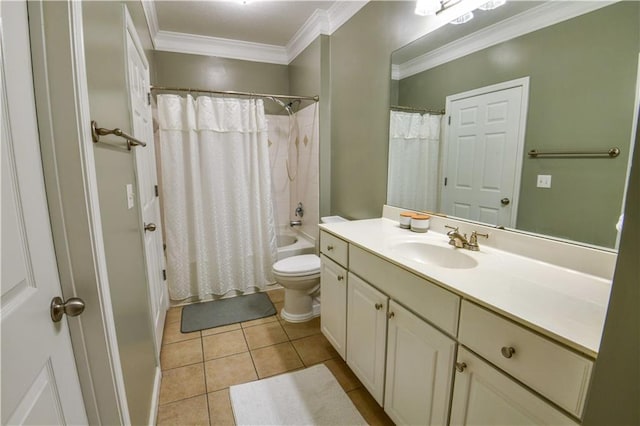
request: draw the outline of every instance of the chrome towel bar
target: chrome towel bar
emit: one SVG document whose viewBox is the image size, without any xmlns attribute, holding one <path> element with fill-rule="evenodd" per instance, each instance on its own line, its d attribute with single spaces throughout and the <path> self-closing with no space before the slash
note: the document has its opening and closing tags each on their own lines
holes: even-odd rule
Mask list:
<svg viewBox="0 0 640 426">
<path fill-rule="evenodd" d="M 613 158 L 617 157 L 620 153 L 620 148 L 614 147 L 604 151 L 544 151 L 530 150 L 528 153 L 529 156 L 534 158 L 545 157 L 606 157 Z"/>
<path fill-rule="evenodd" d="M 124 138 L 127 142 L 127 149 L 130 150 L 132 146 L 139 146 L 146 147 L 146 142 L 141 141 L 129 135 L 118 128 L 112 129 L 100 128 L 95 120 L 91 120 L 91 129 L 92 139 L 94 143 L 100 142 L 100 136 L 110 135 L 111 134 Z"/>
</svg>

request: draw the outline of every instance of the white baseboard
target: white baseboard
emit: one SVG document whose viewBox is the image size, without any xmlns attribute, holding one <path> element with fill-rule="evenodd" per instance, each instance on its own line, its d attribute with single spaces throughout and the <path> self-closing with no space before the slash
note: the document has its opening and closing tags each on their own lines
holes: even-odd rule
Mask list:
<svg viewBox="0 0 640 426">
<path fill-rule="evenodd" d="M 155 426 L 157 422 L 157 415 L 159 404 L 160 389 L 162 376 L 161 368 L 158 366 L 156 369 L 151 405 L 148 424 L 151 426 Z"/>
</svg>

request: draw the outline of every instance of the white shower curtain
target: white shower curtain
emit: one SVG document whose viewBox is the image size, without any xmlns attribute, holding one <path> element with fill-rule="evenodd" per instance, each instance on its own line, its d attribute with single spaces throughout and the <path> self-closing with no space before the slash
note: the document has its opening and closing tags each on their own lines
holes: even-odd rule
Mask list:
<svg viewBox="0 0 640 426">
<path fill-rule="evenodd" d="M 263 101 L 239 99 L 166 95 L 158 95 L 158 105 L 163 203 L 167 250 L 167 275 L 170 297 L 174 300 L 225 294 L 231 291 L 244 292 L 252 288 L 263 288 L 273 281 L 271 269 L 276 257 L 276 237 L 272 201 L 267 132 Z"/>
<path fill-rule="evenodd" d="M 438 159 L 440 148 L 440 132 L 442 115 L 438 115 L 411 113 L 396 111 L 391 111 L 390 120 L 388 184 L 387 197 L 387 204 L 420 211 L 436 211 L 438 194 Z"/>
</svg>

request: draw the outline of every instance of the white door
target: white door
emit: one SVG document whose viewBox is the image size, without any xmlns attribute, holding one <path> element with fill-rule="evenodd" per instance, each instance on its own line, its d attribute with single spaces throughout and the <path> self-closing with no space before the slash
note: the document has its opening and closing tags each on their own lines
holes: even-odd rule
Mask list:
<svg viewBox="0 0 640 426">
<path fill-rule="evenodd" d="M 88 424 L 75 364 L 66 316 L 54 324 L 50 315 L 50 305 L 53 298 L 62 295 L 51 233 L 41 162 L 33 92 L 26 2 L 2 2 L 0 8 L 0 71 L 1 107 L 2 229 L 1 314 L 0 318 L 2 355 L 1 376 L 1 424 Z"/>
<path fill-rule="evenodd" d="M 383 405 L 385 363 L 385 350 L 387 331 L 387 316 L 388 297 L 352 273 L 349 273 L 347 320 L 347 364 L 379 404 Z"/>
<path fill-rule="evenodd" d="M 443 165 L 443 174 L 442 209 L 444 213 L 461 218 L 469 219 L 492 225 L 515 227 L 523 147 L 528 87 L 528 78 L 488 87 L 447 97 L 447 110 L 449 114 L 446 143 L 446 159 Z"/>
<path fill-rule="evenodd" d="M 456 342 L 392 300 L 389 306 L 389 312 L 395 313 L 388 322 L 387 360 L 384 405 L 384 410 L 396 424 L 423 425 L 448 425 L 449 405 L 453 379 L 453 367 L 455 360 Z"/>
<path fill-rule="evenodd" d="M 150 81 L 149 74 L 149 67 L 131 19 L 127 12 L 127 43 L 128 79 L 133 127 L 133 136 L 147 143 L 146 147 L 137 147 L 133 149 L 136 163 L 137 191 L 137 199 L 140 205 L 142 227 L 144 234 L 144 245 L 151 312 L 156 344 L 156 351 L 159 356 L 166 313 L 169 304 L 168 291 L 164 277 L 165 264 L 162 235 L 159 200 L 157 190 L 157 175 L 153 133 L 152 114 L 149 96 Z"/>
<path fill-rule="evenodd" d="M 461 346 L 458 353 L 450 425 L 576 425 L 579 424 L 528 390 Z"/>
<path fill-rule="evenodd" d="M 347 274 L 345 269 L 325 256 L 321 254 L 321 293 L 322 297 L 321 310 L 321 331 L 343 359 L 346 359 L 346 323 L 347 301 Z"/>
</svg>

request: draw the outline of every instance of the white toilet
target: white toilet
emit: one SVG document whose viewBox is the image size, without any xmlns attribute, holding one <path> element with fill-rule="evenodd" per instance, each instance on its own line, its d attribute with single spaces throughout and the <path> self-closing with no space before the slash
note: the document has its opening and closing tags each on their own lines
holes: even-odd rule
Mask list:
<svg viewBox="0 0 640 426">
<path fill-rule="evenodd" d="M 314 297 L 319 293 L 320 283 L 320 258 L 314 254 L 307 254 L 289 257 L 276 262 L 273 266 L 273 273 L 276 280 L 285 289 L 284 306 L 281 312 L 281 317 L 289 322 L 302 322 L 307 321 L 319 315 L 319 306 L 314 310 Z"/>
<path fill-rule="evenodd" d="M 314 254 L 305 254 L 285 258 L 276 262 L 273 266 L 273 273 L 276 280 L 285 289 L 284 306 L 280 313 L 282 318 L 289 322 L 304 322 L 320 315 L 320 274 L 321 262 L 319 257 Z M 348 220 L 339 216 L 321 217 L 321 223 L 341 222 Z"/>
</svg>

